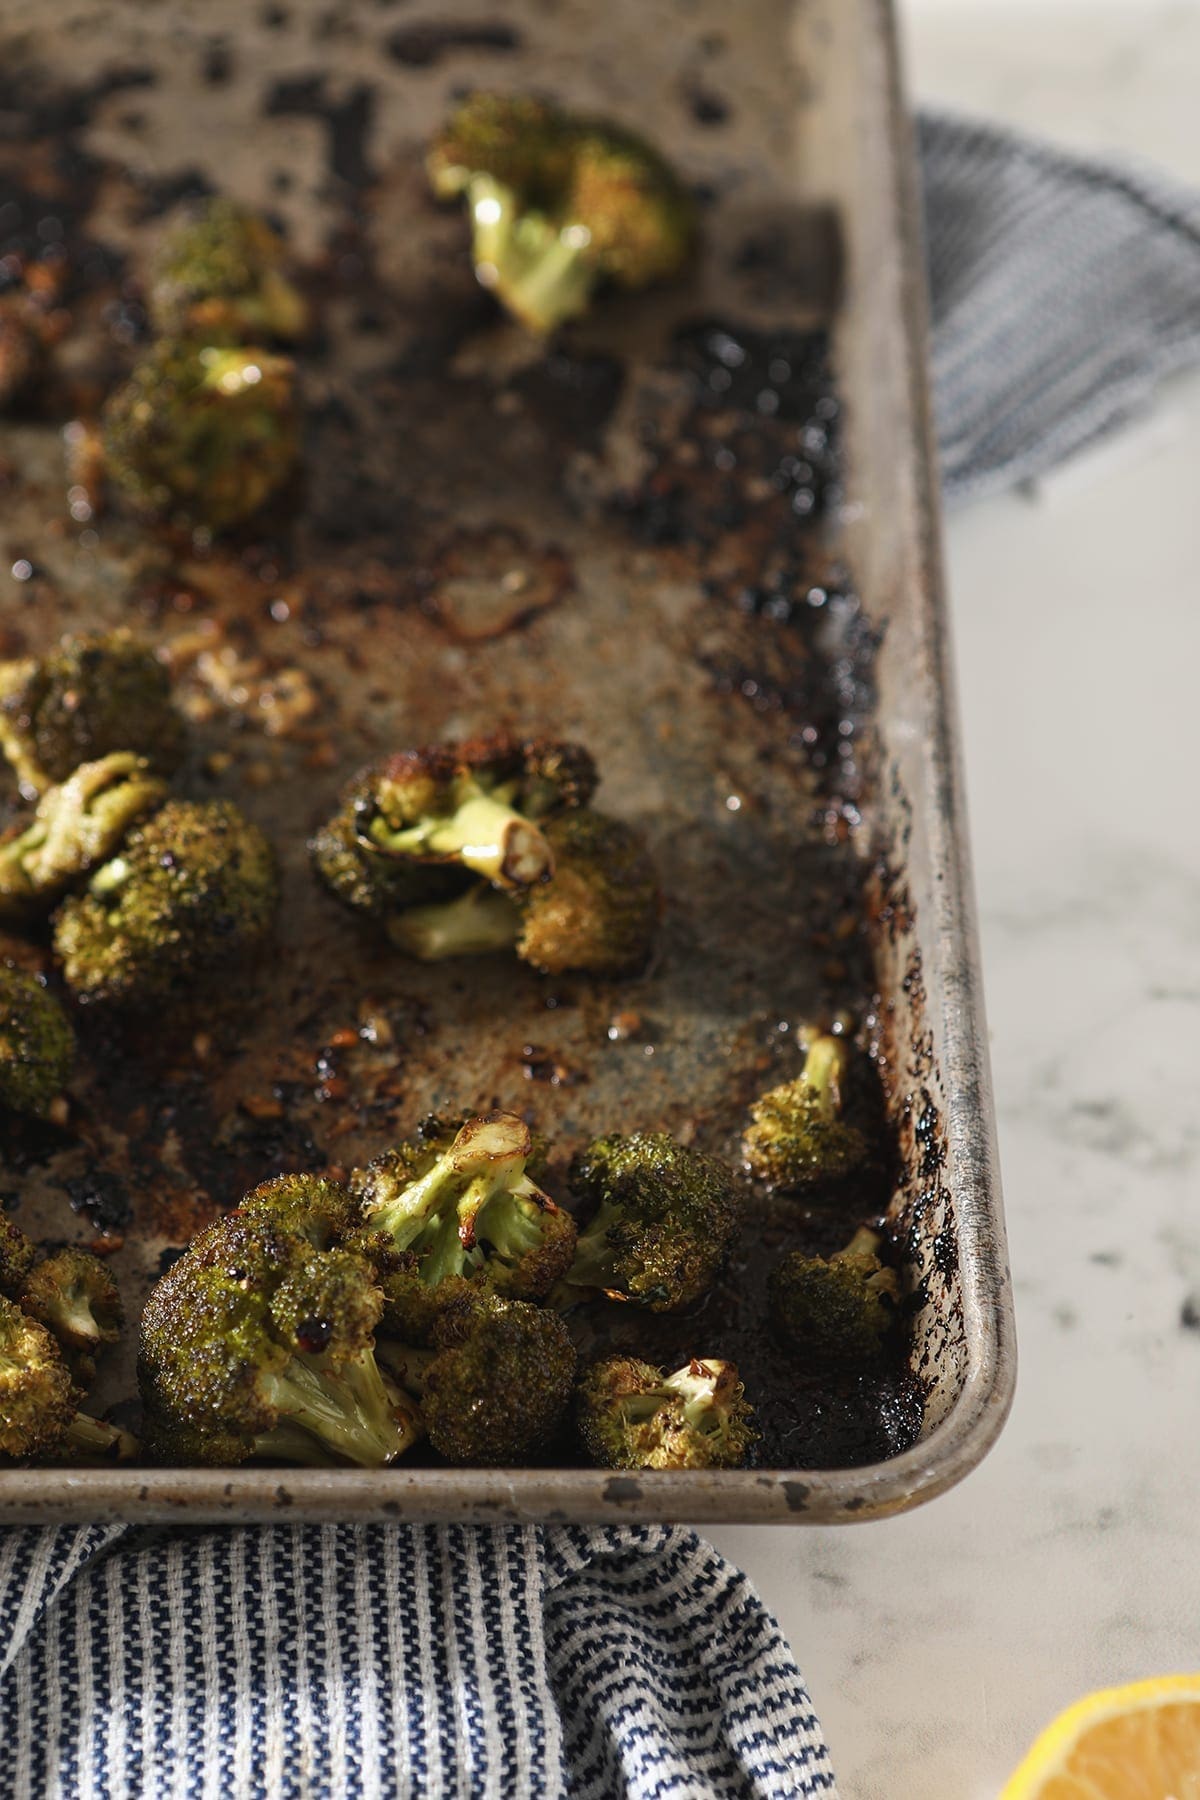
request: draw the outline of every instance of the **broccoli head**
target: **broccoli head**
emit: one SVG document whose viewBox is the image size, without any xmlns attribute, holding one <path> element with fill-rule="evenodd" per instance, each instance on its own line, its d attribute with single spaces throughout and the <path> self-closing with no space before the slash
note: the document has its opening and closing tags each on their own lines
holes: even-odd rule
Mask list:
<svg viewBox="0 0 1200 1800">
<path fill-rule="evenodd" d="M 429 148 L 427 167 L 434 192 L 443 200 L 466 197 L 472 224 L 475 274 L 528 329 L 544 334 L 587 309 L 595 289 L 604 283 L 635 290 L 675 276 L 687 261 L 695 236 L 694 209 L 675 174 L 657 151 L 637 135 L 609 122 L 578 118 L 531 98 L 475 93 L 456 109 Z"/>
<path fill-rule="evenodd" d="M 695 1358 L 671 1375 L 640 1359 L 617 1355 L 594 1364 L 583 1375 L 575 1396 L 575 1421 L 585 1452 L 597 1466 L 619 1469 L 730 1468 L 742 1465 L 757 1434 L 736 1366 L 724 1360 Z"/>
<path fill-rule="evenodd" d="M 515 1115 L 500 1112 L 469 1118 L 451 1137 L 438 1121 L 429 1121 L 417 1142 L 398 1146 L 350 1176 L 350 1186 L 363 1211 L 360 1246 L 378 1267 L 387 1301 L 387 1330 L 422 1343 L 427 1341 L 439 1310 L 466 1285 L 490 1289 L 514 1298 L 533 1299 L 544 1296 L 572 1263 L 576 1235 L 573 1219 L 534 1183 L 525 1169 L 534 1149 L 528 1127 Z"/>
<path fill-rule="evenodd" d="M 285 1177 L 257 1189 L 238 1208 L 202 1232 L 151 1291 L 141 1324 L 139 1377 L 152 1449 L 163 1460 L 233 1465 L 253 1456 L 300 1463 L 346 1462 L 373 1467 L 391 1463 L 413 1443 L 419 1429 L 413 1407 L 376 1364 L 374 1334 L 384 1302 L 370 1262 L 337 1244 L 353 1215 L 353 1203 L 337 1184 L 313 1176 Z"/>
<path fill-rule="evenodd" d="M 0 839 L 0 922 L 21 922 L 50 911 L 62 894 L 97 863 L 104 862 L 117 851 L 131 825 L 163 803 L 168 791 L 166 783 L 151 773 L 147 762 L 130 752 L 115 752 L 98 761 L 82 764 L 66 781 L 43 792 L 30 823 L 18 823 Z"/>
<path fill-rule="evenodd" d="M 0 1296 L 0 1454 L 16 1458 L 35 1456 L 54 1449 L 66 1432 L 76 1412 L 74 1387 L 68 1368 L 52 1335 L 11 1301 Z"/>
<path fill-rule="evenodd" d="M 591 757 L 581 747 L 547 738 L 521 740 L 498 733 L 489 737 L 434 745 L 398 753 L 360 773 L 349 790 L 341 811 L 352 813 L 354 838 L 365 850 L 402 863 L 445 865 L 479 874 L 503 889 L 519 892 L 551 876 L 554 862 L 542 826 L 558 813 L 587 804 L 597 777 Z"/>
<path fill-rule="evenodd" d="M 743 1139 L 743 1155 L 750 1172 L 777 1188 L 790 1189 L 843 1180 L 864 1168 L 872 1158 L 869 1136 L 846 1118 L 847 1087 L 851 1071 L 851 1047 L 846 1039 L 823 1032 L 808 1035 L 804 1067 L 797 1078 L 762 1095 L 750 1108 L 750 1122 Z"/>
<path fill-rule="evenodd" d="M 35 315 L 23 295 L 9 293 L 0 297 L 0 411 L 4 411 L 31 388 L 42 370 L 45 347 L 43 338 L 37 327 Z"/>
<path fill-rule="evenodd" d="M 576 1353 L 567 1329 L 557 1314 L 526 1302 L 474 1290 L 457 1296 L 439 1312 L 432 1331 L 432 1352 L 413 1351 L 399 1344 L 385 1344 L 381 1350 L 399 1380 L 419 1395 L 421 1415 L 432 1447 L 453 1464 L 494 1465 L 522 1461 L 549 1446 L 569 1404 L 576 1367 Z"/>
<path fill-rule="evenodd" d="M 55 1252 L 36 1264 L 27 1276 L 18 1299 L 22 1309 L 49 1329 L 66 1352 L 79 1351 L 93 1358 L 103 1347 L 118 1342 L 125 1315 L 118 1288 L 109 1269 L 98 1257 L 75 1247 Z"/>
<path fill-rule="evenodd" d="M 793 1250 L 773 1269 L 768 1284 L 769 1315 L 775 1332 L 800 1359 L 814 1367 L 859 1370 L 879 1363 L 898 1318 L 899 1282 L 895 1271 L 880 1262 L 881 1235 L 867 1228 L 859 1229 L 845 1249 L 826 1259 Z"/>
<path fill-rule="evenodd" d="M 226 198 L 208 199 L 168 235 L 155 262 L 149 296 L 149 315 L 159 335 L 191 337 L 222 345 L 303 338 L 309 323 L 307 303 L 286 275 L 286 245 L 264 218 Z"/>
<path fill-rule="evenodd" d="M 188 529 L 229 530 L 255 515 L 289 480 L 299 456 L 300 432 L 294 365 L 289 359 L 258 348 L 203 345 L 167 339 L 155 345 L 125 383 L 106 402 L 101 423 L 107 473 L 130 505 L 143 516 Z"/>
<path fill-rule="evenodd" d="M 512 949 L 522 961 L 545 973 L 583 972 L 614 977 L 643 965 L 649 953 L 661 905 L 657 876 L 640 835 L 627 825 L 586 807 L 547 822 L 544 834 L 554 863 L 550 879 L 511 897 L 481 886 L 449 900 L 417 906 L 397 914 L 388 925 L 391 938 L 405 952 L 426 961 Z"/>
<path fill-rule="evenodd" d="M 66 900 L 54 918 L 54 942 L 68 987 L 82 1001 L 145 1007 L 264 941 L 273 924 L 279 895 L 275 858 L 268 840 L 232 803 L 168 801 L 153 817 L 131 829 L 119 854 L 95 870 L 85 891 Z"/>
<path fill-rule="evenodd" d="M 732 1173 L 719 1159 L 680 1144 L 665 1132 L 638 1132 L 626 1136 L 610 1135 L 596 1139 L 572 1160 L 570 1179 L 573 1192 L 594 1214 L 579 1235 L 576 1256 L 559 1297 L 569 1302 L 597 1292 L 659 1312 L 675 1311 L 706 1292 L 723 1265 L 738 1231 L 738 1207 Z"/>
<path fill-rule="evenodd" d="M 152 649 L 123 629 L 107 634 L 70 637 L 45 657 L 0 664 L 0 747 L 14 768 L 23 790 L 31 795 L 68 780 L 82 764 L 101 762 L 115 752 L 129 752 L 145 760 L 159 776 L 172 774 L 183 754 L 183 721 L 171 702 L 169 674 Z"/>
<path fill-rule="evenodd" d="M 34 976 L 13 968 L 0 966 L 0 1109 L 42 1117 L 48 1113 L 51 1103 L 59 1096 L 71 1072 L 75 1048 L 74 1031 L 61 1005 Z"/>
</svg>

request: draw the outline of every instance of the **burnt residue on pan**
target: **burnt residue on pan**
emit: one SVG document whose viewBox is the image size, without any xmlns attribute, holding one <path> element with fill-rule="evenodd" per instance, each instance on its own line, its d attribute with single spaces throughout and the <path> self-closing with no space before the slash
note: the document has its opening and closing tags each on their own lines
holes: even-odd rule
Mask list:
<svg viewBox="0 0 1200 1800">
<path fill-rule="evenodd" d="M 111 1256 L 132 1308 L 182 1242 L 253 1185 L 285 1169 L 336 1172 L 376 1153 L 431 1108 L 498 1105 L 522 1112 L 555 1143 L 551 1185 L 560 1185 L 571 1151 L 598 1130 L 662 1127 L 735 1160 L 747 1102 L 798 1071 L 798 1027 L 845 1010 L 881 1042 L 867 861 L 859 827 L 869 801 L 876 640 L 838 546 L 842 497 L 837 388 L 825 330 L 764 322 L 743 268 L 744 231 L 712 224 L 699 292 L 614 301 L 546 350 L 505 323 L 471 277 L 463 221 L 428 200 L 417 145 L 389 158 L 379 134 L 392 115 L 357 62 L 258 75 L 223 13 L 205 27 L 230 52 L 208 86 L 232 112 L 227 153 L 237 192 L 254 192 L 246 163 L 262 164 L 266 186 L 285 168 L 280 134 L 319 125 L 318 227 L 280 199 L 287 225 L 308 241 L 302 274 L 318 306 L 320 328 L 300 354 L 308 400 L 304 480 L 273 513 L 216 547 L 142 531 L 116 511 L 69 503 L 61 428 L 88 421 L 146 331 L 139 296 L 156 199 L 207 191 L 215 170 L 199 166 L 170 63 L 130 61 L 71 90 L 30 68 L 0 141 L 0 249 L 61 260 L 64 338 L 49 378 L 3 435 L 0 585 L 5 655 L 41 649 L 66 629 L 128 623 L 144 631 L 170 660 L 194 745 L 181 781 L 196 796 L 236 796 L 279 846 L 286 888 L 278 947 L 255 968 L 225 970 L 188 1009 L 165 1021 L 80 1014 L 81 1056 L 64 1127 L 7 1128 L 5 1187 L 25 1228 L 51 1239 L 96 1238 Z M 359 764 L 385 750 L 496 725 L 576 735 L 594 750 L 604 807 L 639 824 L 667 887 L 661 947 L 642 977 L 603 986 L 490 959 L 426 968 L 408 963 L 317 888 L 306 862 L 305 838 Z M 661 1361 L 730 1354 L 741 1366 L 764 1436 L 757 1461 L 790 1469 L 869 1464 L 912 1444 L 921 1426 L 923 1386 L 901 1351 L 882 1375 L 839 1381 L 798 1373 L 764 1334 L 763 1280 L 772 1257 L 786 1246 L 829 1251 L 880 1197 L 774 1202 L 748 1186 L 742 1248 L 719 1286 L 688 1316 L 648 1319 L 626 1307 L 586 1308 L 577 1318 L 581 1343 L 635 1348 Z M 389 82 L 459 82 L 457 47 L 515 68 L 521 51 L 490 25 L 464 40 L 392 30 Z M 290 36 L 294 12 L 269 8 L 245 27 Z M 130 1361 L 100 1398 L 129 1400 Z M 92 119 L 124 138 L 127 155 L 110 155 Z M 726 139 L 708 98 L 704 141 Z"/>
</svg>

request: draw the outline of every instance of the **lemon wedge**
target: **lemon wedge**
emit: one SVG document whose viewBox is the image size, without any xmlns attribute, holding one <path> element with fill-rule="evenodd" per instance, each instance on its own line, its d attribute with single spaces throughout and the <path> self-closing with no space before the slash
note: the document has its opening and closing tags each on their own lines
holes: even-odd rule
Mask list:
<svg viewBox="0 0 1200 1800">
<path fill-rule="evenodd" d="M 1094 1693 L 1068 1708 L 1043 1732 L 1003 1790 L 1000 1800 L 1200 1800 L 1200 1677 L 1200 1673 L 1155 1678 Z"/>
</svg>

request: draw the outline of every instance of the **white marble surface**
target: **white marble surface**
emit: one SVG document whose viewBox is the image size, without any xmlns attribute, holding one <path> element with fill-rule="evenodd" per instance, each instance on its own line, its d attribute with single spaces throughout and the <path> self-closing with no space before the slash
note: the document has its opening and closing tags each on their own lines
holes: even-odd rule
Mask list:
<svg viewBox="0 0 1200 1800">
<path fill-rule="evenodd" d="M 1033 1735 L 1062 1705 L 1095 1686 L 1200 1665 L 1200 1332 L 1180 1323 L 1190 1295 L 1200 1310 L 1200 698 L 1200 375 L 1173 383 L 1144 422 L 1054 476 L 1035 497 L 1006 497 L 958 512 L 948 523 L 949 564 L 1021 1360 L 1018 1396 L 1009 1426 L 988 1461 L 957 1491 L 902 1519 L 850 1529 L 724 1530 L 714 1541 L 753 1575 L 793 1641 L 833 1749 L 842 1800 L 992 1800 Z M 1040 130 L 1068 142 L 1140 154 L 1200 182 L 1200 6 L 1191 1 L 907 0 L 910 77 L 915 94 Z"/>
</svg>

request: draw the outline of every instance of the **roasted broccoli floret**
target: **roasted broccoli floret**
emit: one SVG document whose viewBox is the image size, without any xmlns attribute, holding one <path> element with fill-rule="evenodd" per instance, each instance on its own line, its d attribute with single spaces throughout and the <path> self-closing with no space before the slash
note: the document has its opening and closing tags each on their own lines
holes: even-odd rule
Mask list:
<svg viewBox="0 0 1200 1800">
<path fill-rule="evenodd" d="M 147 517 L 189 529 L 203 528 L 220 533 L 247 520 L 286 484 L 297 462 L 300 436 L 294 365 L 289 359 L 258 348 L 216 346 L 169 340 L 157 343 L 105 405 L 101 426 L 107 473 L 132 507 Z"/>
<path fill-rule="evenodd" d="M 29 1271 L 18 1299 L 22 1309 L 48 1328 L 66 1351 L 81 1351 L 91 1356 L 119 1340 L 124 1314 L 120 1294 L 111 1272 L 99 1258 L 81 1249 L 69 1248 L 52 1253 Z"/>
<path fill-rule="evenodd" d="M 473 229 L 473 254 L 477 277 L 528 329 L 545 334 L 586 309 L 599 284 L 636 290 L 676 275 L 685 263 L 695 236 L 694 210 L 688 196 L 666 161 L 638 135 L 610 122 L 573 117 L 534 99 L 476 92 L 458 107 L 431 144 L 427 165 L 434 192 L 443 200 L 466 197 Z"/>
<path fill-rule="evenodd" d="M 215 198 L 207 201 L 169 233 L 155 261 L 148 302 L 151 319 L 159 335 L 192 337 L 210 344 L 234 344 L 303 338 L 309 326 L 308 306 L 287 276 L 285 243 L 263 217 L 225 198 Z"/>
<path fill-rule="evenodd" d="M 95 870 L 85 892 L 67 898 L 55 917 L 54 942 L 68 987 L 80 999 L 144 1007 L 261 943 L 272 927 L 279 898 L 274 854 L 265 836 L 231 803 L 169 801 L 150 819 L 132 828 L 119 854 Z"/>
<path fill-rule="evenodd" d="M 544 834 L 552 855 L 554 872 L 549 880 L 511 897 L 482 886 L 450 900 L 408 908 L 389 921 L 389 936 L 405 952 L 424 961 L 510 949 L 534 968 L 551 975 L 577 971 L 612 977 L 640 967 L 648 957 L 661 905 L 657 876 L 640 835 L 626 824 L 584 807 L 547 822 Z"/>
<path fill-rule="evenodd" d="M 571 1188 L 584 1205 L 595 1209 L 589 1223 L 580 1231 L 576 1256 L 557 1297 L 566 1304 L 597 1292 L 659 1312 L 678 1310 L 703 1294 L 721 1269 L 738 1231 L 738 1210 L 732 1173 L 719 1159 L 684 1146 L 663 1131 L 599 1137 L 573 1159 L 570 1172 Z"/>
<path fill-rule="evenodd" d="M 75 1393 L 69 1370 L 52 1335 L 11 1301 L 0 1296 L 0 1454 L 19 1459 L 52 1451 L 64 1436 L 76 1413 Z"/>
<path fill-rule="evenodd" d="M 151 773 L 147 762 L 130 752 L 116 752 L 96 762 L 83 763 L 65 782 L 44 791 L 30 822 L 17 824 L 0 839 L 0 921 L 19 923 L 49 912 L 62 894 L 94 866 L 115 854 L 130 827 L 166 800 L 167 783 Z"/>
<path fill-rule="evenodd" d="M 435 745 L 397 754 L 360 772 L 347 790 L 338 813 L 312 842 L 316 870 L 342 901 L 378 916 L 440 896 L 428 886 L 429 871 L 472 872 L 517 893 L 553 874 L 553 856 L 542 826 L 557 814 L 586 804 L 596 784 L 595 764 L 581 747 L 546 738 L 522 740 L 502 735 Z M 461 880 L 440 891 L 453 893 Z"/>
<path fill-rule="evenodd" d="M 171 702 L 169 675 L 150 647 L 122 629 L 108 634 L 70 637 L 45 657 L 0 664 L 0 747 L 12 765 L 25 792 L 31 795 L 68 780 L 82 764 L 100 762 L 116 752 L 128 752 L 144 759 L 158 775 L 170 775 L 178 765 L 183 751 L 183 721 Z"/>
<path fill-rule="evenodd" d="M 202 1232 L 151 1292 L 141 1322 L 139 1377 L 152 1449 L 163 1460 L 233 1465 L 253 1456 L 302 1463 L 346 1462 L 381 1467 L 404 1453 L 419 1432 L 415 1409 L 375 1363 L 374 1334 L 384 1302 L 369 1261 L 337 1245 L 355 1213 L 348 1195 L 332 1181 L 312 1177 L 284 1177 L 252 1192 L 241 1206 Z"/>
<path fill-rule="evenodd" d="M 385 1342 L 380 1351 L 399 1380 L 419 1397 L 421 1413 L 432 1447 L 454 1464 L 492 1465 L 519 1462 L 549 1445 L 566 1411 L 575 1375 L 576 1353 L 568 1331 L 557 1314 L 522 1301 L 474 1290 L 457 1297 L 440 1311 L 432 1330 L 432 1354 Z"/>
<path fill-rule="evenodd" d="M 466 1283 L 525 1300 L 543 1297 L 571 1264 L 576 1236 L 573 1219 L 534 1183 L 525 1170 L 533 1149 L 529 1128 L 515 1115 L 499 1112 L 469 1119 L 449 1141 L 428 1133 L 423 1143 L 398 1146 L 351 1176 L 350 1186 L 364 1213 L 360 1245 L 379 1270 L 388 1304 L 387 1327 L 392 1332 L 424 1343 L 441 1306 Z"/>
<path fill-rule="evenodd" d="M 596 1465 L 617 1469 L 728 1468 L 742 1465 L 757 1434 L 736 1365 L 717 1359 L 694 1359 L 671 1375 L 635 1357 L 617 1356 L 593 1364 L 582 1376 L 575 1398 L 576 1427 L 586 1453 Z"/>
<path fill-rule="evenodd" d="M 896 1323 L 900 1289 L 896 1272 L 880 1262 L 881 1235 L 862 1227 L 842 1251 L 826 1259 L 793 1250 L 772 1271 L 768 1284 L 769 1315 L 775 1331 L 798 1358 L 815 1367 L 857 1370 L 879 1363 Z"/>
<path fill-rule="evenodd" d="M 743 1153 L 747 1167 L 756 1176 L 779 1188 L 796 1188 L 843 1180 L 865 1166 L 872 1156 L 870 1138 L 845 1116 L 846 1090 L 851 1068 L 851 1047 L 845 1038 L 817 1032 L 808 1037 L 804 1066 L 799 1077 L 762 1095 L 750 1108 L 750 1122 L 743 1139 Z"/>
<path fill-rule="evenodd" d="M 0 966 L 0 1108 L 37 1117 L 45 1116 L 70 1075 L 75 1049 L 74 1031 L 61 1005 L 34 976 L 13 968 Z"/>
<path fill-rule="evenodd" d="M 22 294 L 6 294 L 0 298 L 0 412 L 4 410 L 28 391 L 42 371 L 45 347 L 43 338 L 37 327 L 36 317 Z"/>
</svg>

